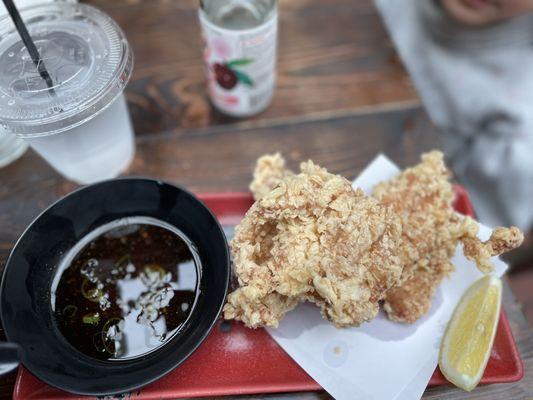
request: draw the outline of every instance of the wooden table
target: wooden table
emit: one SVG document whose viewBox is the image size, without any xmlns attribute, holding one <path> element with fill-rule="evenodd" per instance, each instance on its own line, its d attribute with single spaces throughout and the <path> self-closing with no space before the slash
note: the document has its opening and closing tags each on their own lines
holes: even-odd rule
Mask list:
<svg viewBox="0 0 533 400">
<path fill-rule="evenodd" d="M 440 146 L 436 131 L 422 110 L 417 96 L 370 1 L 336 0 L 281 0 L 278 84 L 275 99 L 270 108 L 259 116 L 244 120 L 231 119 L 213 111 L 206 99 L 203 84 L 200 37 L 196 14 L 198 0 L 91 0 L 90 2 L 110 13 L 124 29 L 135 51 L 135 73 L 126 93 L 137 136 L 137 155 L 127 174 L 154 177 L 181 184 L 196 192 L 246 190 L 255 158 L 266 152 L 282 150 L 293 168 L 300 161 L 311 158 L 334 172 L 353 178 L 378 152 L 384 152 L 400 165 L 405 166 L 416 162 L 421 152 Z M 17 238 L 38 213 L 56 199 L 74 189 L 76 185 L 63 179 L 33 152 L 29 151 L 20 160 L 0 171 L 0 263 L 2 267 Z M 451 387 L 428 389 L 423 398 L 469 399 L 522 399 L 533 396 L 533 331 L 526 322 L 507 284 L 504 291 L 504 304 L 526 368 L 526 377 L 519 383 L 478 387 L 471 395 Z M 330 397 L 324 392 L 243 397 L 249 399 L 322 399 Z M 0 378 L 0 399 L 10 399 L 15 378 L 14 374 Z"/>
</svg>

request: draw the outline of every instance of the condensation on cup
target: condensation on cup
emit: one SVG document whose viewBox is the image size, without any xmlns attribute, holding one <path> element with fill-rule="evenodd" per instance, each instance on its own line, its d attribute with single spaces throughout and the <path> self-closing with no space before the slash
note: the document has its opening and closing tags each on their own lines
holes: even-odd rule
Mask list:
<svg viewBox="0 0 533 400">
<path fill-rule="evenodd" d="M 133 54 L 123 32 L 109 16 L 94 7 L 82 4 L 56 2 L 23 8 L 21 14 L 38 49 L 52 80 L 52 85 L 47 85 L 38 72 L 9 17 L 0 18 L 0 124 L 3 131 L 21 137 L 56 170 L 69 179 L 84 184 L 115 177 L 127 168 L 133 157 L 135 149 L 133 131 L 123 91 L 130 77 L 133 66 Z"/>
</svg>

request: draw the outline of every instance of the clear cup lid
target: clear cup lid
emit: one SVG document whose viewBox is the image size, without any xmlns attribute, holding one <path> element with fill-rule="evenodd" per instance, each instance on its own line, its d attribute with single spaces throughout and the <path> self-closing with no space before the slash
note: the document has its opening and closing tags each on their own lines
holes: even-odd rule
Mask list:
<svg viewBox="0 0 533 400">
<path fill-rule="evenodd" d="M 52 81 L 52 89 L 40 75 L 9 16 L 0 19 L 0 125 L 10 132 L 23 137 L 34 137 L 65 131 L 81 124 L 95 116 L 113 102 L 121 93 L 130 78 L 133 65 L 133 54 L 121 29 L 109 16 L 94 7 L 83 4 L 56 2 L 22 9 L 21 14 L 34 41 Z"/>
</svg>

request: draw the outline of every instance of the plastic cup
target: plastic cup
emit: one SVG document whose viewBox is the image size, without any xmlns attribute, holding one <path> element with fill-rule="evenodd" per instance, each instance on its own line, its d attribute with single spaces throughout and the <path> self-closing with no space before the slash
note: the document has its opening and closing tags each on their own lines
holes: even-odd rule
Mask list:
<svg viewBox="0 0 533 400">
<path fill-rule="evenodd" d="M 133 65 L 133 54 L 123 33 L 116 23 L 107 15 L 94 7 L 82 4 L 55 2 L 22 9 L 21 14 L 36 45 L 53 82 L 52 88 L 48 87 L 38 72 L 9 17 L 0 18 L 0 125 L 4 131 L 23 139 L 55 169 L 69 179 L 85 184 L 115 177 L 129 165 L 134 155 L 134 136 L 123 92 L 130 77 Z"/>
<path fill-rule="evenodd" d="M 24 154 L 28 146 L 27 143 L 19 139 L 15 136 L 0 131 L 0 168 L 6 166 L 17 159 Z"/>
</svg>

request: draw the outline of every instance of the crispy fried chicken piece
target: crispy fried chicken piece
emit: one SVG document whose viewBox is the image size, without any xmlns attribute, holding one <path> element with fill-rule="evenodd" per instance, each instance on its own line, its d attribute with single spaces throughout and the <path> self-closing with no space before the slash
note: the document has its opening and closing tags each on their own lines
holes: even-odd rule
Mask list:
<svg viewBox="0 0 533 400">
<path fill-rule="evenodd" d="M 470 218 L 461 216 L 453 210 L 454 191 L 448 180 L 450 174 L 444 165 L 442 152 L 434 151 L 423 155 L 421 163 L 404 171 L 396 178 L 378 185 L 374 189 L 373 195 L 383 205 L 392 208 L 401 220 L 402 232 L 398 245 L 402 272 L 397 284 L 381 293 L 385 296 L 384 309 L 393 321 L 412 323 L 428 312 L 437 287 L 454 268 L 450 262 L 458 243 L 462 243 L 466 257 L 475 262 L 480 270 L 487 272 L 493 270 L 489 258 L 520 246 L 524 235 L 516 228 L 496 228 L 488 241 L 482 242 L 477 238 L 478 224 Z M 235 315 L 245 315 L 249 320 L 248 325 L 259 326 L 267 320 L 278 321 L 286 312 L 295 307 L 302 298 L 274 292 L 265 297 L 256 295 L 253 289 L 247 289 L 229 298 L 238 306 L 227 306 L 228 318 L 243 319 Z M 291 176 L 292 172 L 286 169 L 284 159 L 278 153 L 259 158 L 251 187 L 256 198 L 260 198 L 277 186 L 284 177 Z M 260 232 L 263 237 L 270 238 L 271 234 Z M 338 326 L 355 325 L 337 323 Z M 248 302 L 255 302 L 251 309 Z M 263 278 L 268 281 L 268 272 Z M 306 299 L 313 301 L 307 294 Z"/>
<path fill-rule="evenodd" d="M 464 252 L 465 256 L 470 260 L 476 263 L 481 270 L 485 272 L 489 272 L 493 269 L 490 263 L 490 257 L 496 256 L 502 254 L 518 247 L 521 245 L 524 239 L 523 233 L 516 227 L 505 228 L 503 227 L 496 227 L 493 231 L 489 239 L 485 243 L 469 237 L 463 238 Z"/>
<path fill-rule="evenodd" d="M 280 153 L 276 153 L 272 154 L 267 154 L 261 157 L 257 161 L 253 176 L 253 179 L 249 187 L 255 200 L 260 199 L 273 189 L 284 177 L 292 175 L 293 173 L 285 167 L 285 160 Z"/>
<path fill-rule="evenodd" d="M 422 162 L 416 166 L 407 169 L 394 179 L 377 185 L 372 195 L 385 205 L 391 206 L 400 217 L 402 222 L 402 238 L 403 242 L 401 255 L 403 267 L 400 283 L 387 292 L 383 307 L 393 321 L 413 323 L 429 310 L 434 293 L 444 277 L 454 270 L 451 259 L 459 242 L 464 243 L 465 255 L 476 263 L 482 271 L 489 272 L 492 268 L 489 258 L 519 246 L 524 238 L 517 228 L 496 228 L 488 241 L 483 243 L 477 238 L 478 224 L 470 218 L 461 216 L 453 210 L 454 191 L 448 180 L 449 174 L 444 164 L 442 152 L 435 151 L 422 155 Z"/>
<path fill-rule="evenodd" d="M 430 261 L 426 267 L 420 267 L 415 270 L 413 275 L 402 283 L 388 291 L 386 295 L 386 300 L 383 304 L 383 307 L 390 319 L 397 322 L 412 323 L 427 313 L 431 306 L 433 297 L 438 286 L 442 280 L 453 268 L 452 264 L 440 261 L 434 262 Z"/>
<path fill-rule="evenodd" d="M 310 301 L 319 306 L 323 315 L 338 327 L 356 326 L 374 318 L 378 311 L 380 301 L 388 289 L 398 283 L 402 270 L 399 254 L 401 228 L 399 218 L 388 208 L 382 206 L 359 190 L 354 191 L 346 179 L 329 173 L 311 162 L 301 164 L 301 174 L 283 178 L 274 189 L 255 202 L 237 228 L 231 246 L 236 274 L 240 287 L 228 296 L 228 301 L 224 308 L 224 318 L 243 321 L 249 327 L 267 326 L 276 327 L 285 313 L 303 301 Z"/>
</svg>

